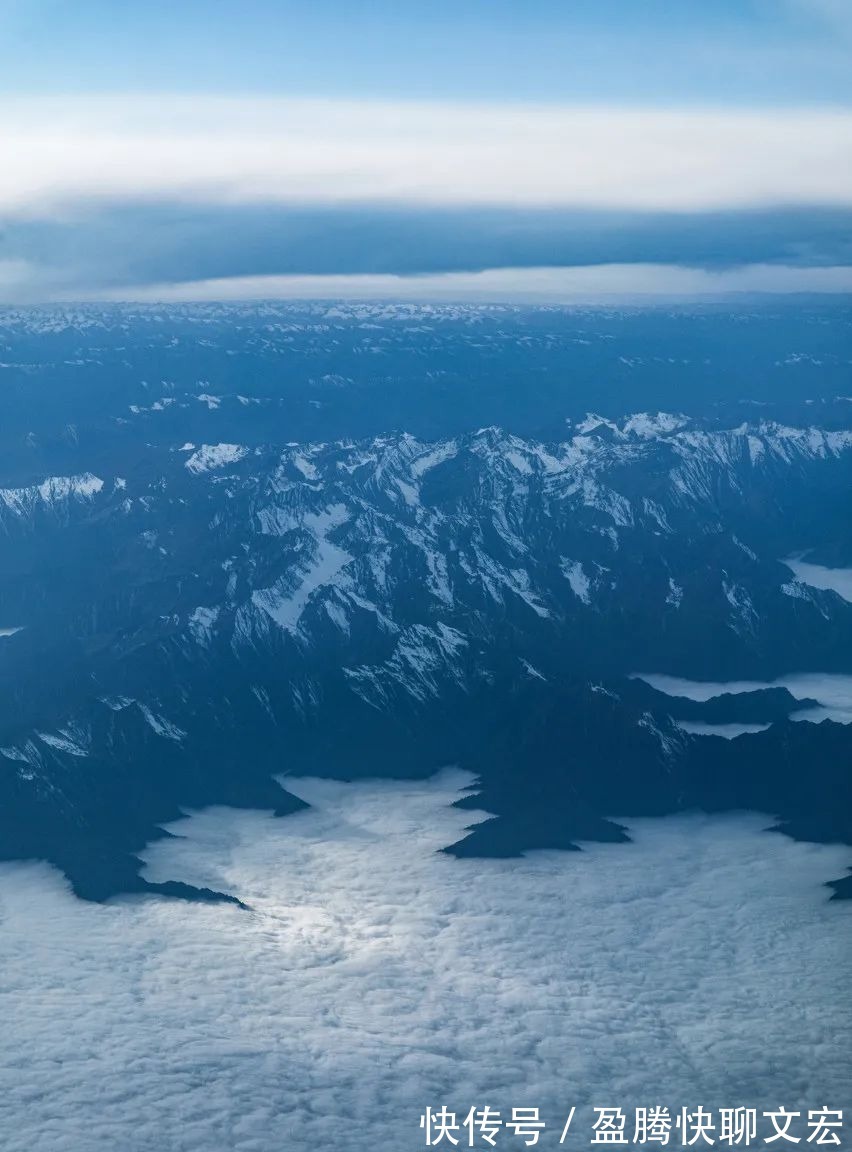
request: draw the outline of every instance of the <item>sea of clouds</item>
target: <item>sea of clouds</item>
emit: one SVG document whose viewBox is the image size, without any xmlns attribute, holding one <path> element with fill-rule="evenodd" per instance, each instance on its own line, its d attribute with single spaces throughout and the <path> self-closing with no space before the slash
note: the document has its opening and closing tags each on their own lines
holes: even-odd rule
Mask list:
<svg viewBox="0 0 852 1152">
<path fill-rule="evenodd" d="M 423 783 L 286 781 L 312 808 L 283 820 L 257 812 L 210 809 L 170 827 L 178 836 L 147 851 L 148 877 L 175 878 L 236 893 L 250 909 L 143 898 L 120 898 L 101 906 L 76 901 L 58 872 L 39 862 L 0 867 L 0 1127 L 4 1152 L 266 1152 L 424 1147 L 418 1119 L 425 1107 L 539 1106 L 547 1125 L 538 1147 L 557 1147 L 566 1114 L 576 1104 L 574 1145 L 586 1146 L 595 1106 L 749 1107 L 850 1107 L 852 1024 L 848 991 L 851 904 L 829 901 L 824 882 L 846 871 L 848 848 L 798 843 L 765 831 L 769 820 L 753 813 L 631 821 L 632 845 L 591 845 L 577 853 L 538 852 L 516 860 L 459 860 L 436 851 L 459 837 L 473 815 L 450 806 L 471 778 L 451 770 Z M 504 1131 L 496 1147 L 522 1147 L 524 1140 Z"/>
</svg>

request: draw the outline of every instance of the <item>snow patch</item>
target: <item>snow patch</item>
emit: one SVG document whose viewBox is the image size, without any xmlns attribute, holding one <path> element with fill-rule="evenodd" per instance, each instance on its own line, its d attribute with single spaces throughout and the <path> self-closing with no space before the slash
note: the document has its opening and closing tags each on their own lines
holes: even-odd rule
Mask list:
<svg viewBox="0 0 852 1152">
<path fill-rule="evenodd" d="M 186 732 L 170 722 L 162 716 L 152 711 L 147 705 L 139 703 L 138 707 L 146 721 L 158 736 L 178 742 L 186 736 Z"/>
<path fill-rule="evenodd" d="M 669 590 L 665 600 L 666 603 L 678 609 L 682 601 L 683 593 L 683 588 L 670 577 L 668 583 Z"/>
<path fill-rule="evenodd" d="M 208 646 L 212 640 L 214 626 L 220 614 L 220 608 L 198 606 L 189 617 L 189 629 L 196 642 L 203 646 Z"/>
<path fill-rule="evenodd" d="M 590 579 L 585 573 L 581 562 L 575 561 L 562 557 L 560 561 L 560 567 L 574 594 L 586 605 L 590 605 Z"/>
<path fill-rule="evenodd" d="M 231 464 L 235 463 L 247 455 L 248 449 L 241 445 L 226 443 L 220 443 L 215 445 L 204 444 L 191 455 L 185 462 L 185 466 L 192 474 L 199 474 Z"/>
<path fill-rule="evenodd" d="M 412 476 L 418 479 L 428 471 L 442 463 L 456 456 L 459 451 L 455 439 L 450 441 L 440 444 L 424 454 L 414 459 L 411 464 L 410 469 Z"/>
<path fill-rule="evenodd" d="M 58 734 L 39 732 L 35 733 L 41 741 L 56 750 L 78 757 L 86 757 L 89 753 L 82 743 L 85 734 L 69 730 L 61 730 Z"/>
<path fill-rule="evenodd" d="M 340 572 L 353 558 L 350 554 L 327 539 L 328 533 L 345 522 L 349 515 L 345 505 L 336 504 L 319 513 L 307 513 L 303 519 L 303 525 L 314 537 L 310 558 L 296 569 L 297 583 L 293 584 L 292 573 L 283 576 L 270 587 L 253 591 L 252 602 L 266 613 L 279 627 L 293 634 L 297 633 L 302 614 L 314 593 L 326 586 L 334 585 Z"/>
</svg>

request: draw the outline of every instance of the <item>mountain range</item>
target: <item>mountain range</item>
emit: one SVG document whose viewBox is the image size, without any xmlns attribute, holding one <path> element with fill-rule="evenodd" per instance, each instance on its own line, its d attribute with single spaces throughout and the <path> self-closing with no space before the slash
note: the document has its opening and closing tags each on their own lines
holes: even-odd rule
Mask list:
<svg viewBox="0 0 852 1152">
<path fill-rule="evenodd" d="M 287 788 L 286 775 L 423 777 L 450 763 L 473 769 L 480 783 L 462 803 L 494 814 L 446 851 L 459 855 L 511 855 L 537 848 L 577 849 L 585 840 L 628 841 L 619 819 L 689 810 L 753 809 L 771 814 L 773 827 L 801 839 L 852 842 L 852 603 L 837 591 L 803 582 L 797 559 L 831 570 L 852 568 L 852 414 L 848 307 L 649 310 L 274 304 L 16 310 L 0 314 L 0 685 L 0 858 L 46 858 L 63 869 L 79 896 L 100 901 L 121 890 L 218 899 L 218 893 L 143 879 L 138 853 L 184 810 L 215 804 L 271 809 L 283 816 L 304 806 Z M 850 876 L 833 882 L 834 895 L 852 897 Z"/>
</svg>

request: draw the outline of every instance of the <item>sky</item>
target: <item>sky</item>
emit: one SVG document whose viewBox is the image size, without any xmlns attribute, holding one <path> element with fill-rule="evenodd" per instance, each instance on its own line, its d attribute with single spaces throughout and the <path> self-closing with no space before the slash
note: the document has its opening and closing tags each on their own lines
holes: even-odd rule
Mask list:
<svg viewBox="0 0 852 1152">
<path fill-rule="evenodd" d="M 846 0 L 525 0 L 407 0 L 242 0 L 189 0 L 116 6 L 103 0 L 0 0 L 0 301 L 257 296 L 398 294 L 410 297 L 576 298 L 770 291 L 852 291 L 852 5 Z"/>
<path fill-rule="evenodd" d="M 555 1149 L 571 1106 L 577 1109 L 565 1147 L 588 1147 L 595 1106 L 624 1108 L 630 1137 L 635 1106 L 713 1110 L 740 1106 L 801 1111 L 791 1130 L 805 1149 L 810 1109 L 849 1109 L 852 1024 L 847 985 L 850 903 L 827 900 L 823 882 L 842 873 L 849 855 L 844 846 L 800 843 L 764 831 L 773 818 L 752 813 L 630 821 L 632 844 L 587 844 L 582 852 L 537 852 L 521 859 L 455 859 L 437 851 L 486 814 L 450 807 L 472 778 L 455 770 L 426 781 L 341 783 L 287 777 L 285 784 L 311 807 L 281 820 L 259 811 L 213 808 L 169 827 L 176 835 L 145 850 L 149 878 L 190 882 L 237 894 L 250 907 L 131 898 L 95 905 L 74 899 L 60 873 L 39 862 L 0 865 L 0 1010 L 0 1120 L 5 1152 L 148 1152 L 152 1150 L 276 1152 L 289 1147 L 320 1149 L 424 1148 L 419 1116 L 444 1104 L 462 1118 L 470 1107 L 538 1107 L 546 1126 L 537 1148 Z M 504 1129 L 496 1148 L 523 1149 L 525 1140 Z M 760 1114 L 759 1139 L 773 1131 Z M 674 1126 L 670 1146 L 682 1146 Z"/>
</svg>

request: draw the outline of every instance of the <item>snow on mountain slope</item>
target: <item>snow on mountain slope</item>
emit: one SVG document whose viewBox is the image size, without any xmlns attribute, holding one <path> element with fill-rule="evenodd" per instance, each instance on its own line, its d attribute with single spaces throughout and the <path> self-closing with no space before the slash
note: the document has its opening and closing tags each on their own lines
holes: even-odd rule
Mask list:
<svg viewBox="0 0 852 1152">
<path fill-rule="evenodd" d="M 191 472 L 197 474 L 220 468 L 238 461 L 246 455 L 248 450 L 242 446 L 234 444 L 221 443 L 216 445 L 203 445 L 187 458 L 184 466 Z"/>
<path fill-rule="evenodd" d="M 50 509 L 56 512 L 63 512 L 71 502 L 83 502 L 89 500 L 102 491 L 104 484 L 102 479 L 90 473 L 75 476 L 50 476 L 38 483 L 24 487 L 0 489 L 0 516 L 4 511 L 18 517 L 24 518 L 41 509 Z"/>
</svg>

